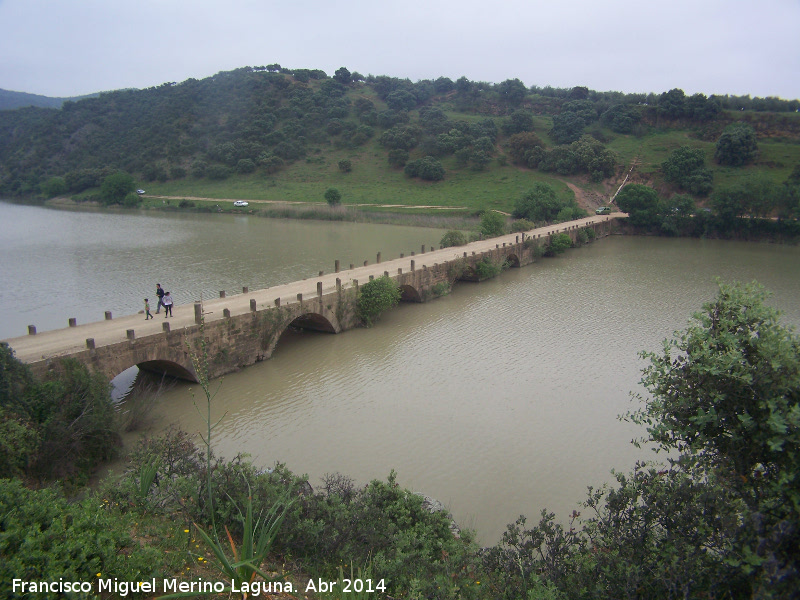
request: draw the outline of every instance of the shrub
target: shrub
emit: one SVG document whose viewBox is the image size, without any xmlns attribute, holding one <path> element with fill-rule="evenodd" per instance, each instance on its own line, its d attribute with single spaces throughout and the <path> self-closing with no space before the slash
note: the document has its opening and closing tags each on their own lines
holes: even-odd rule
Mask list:
<svg viewBox="0 0 800 600">
<path fill-rule="evenodd" d="M 338 166 L 339 170 L 343 173 L 348 173 L 352 171 L 352 163 L 350 160 L 344 159 L 346 160 L 341 160 L 338 162 Z"/>
<path fill-rule="evenodd" d="M 489 279 L 497 276 L 506 268 L 506 264 L 502 262 L 492 260 L 489 256 L 485 256 L 475 265 L 475 271 L 479 280 Z"/>
<path fill-rule="evenodd" d="M 532 230 L 536 228 L 536 224 L 528 219 L 518 219 L 513 221 L 511 225 L 511 232 L 513 233 L 524 232 Z"/>
<path fill-rule="evenodd" d="M 720 165 L 740 166 L 754 161 L 758 154 L 758 148 L 756 134 L 751 125 L 739 122 L 728 126 L 721 135 L 716 145 L 715 158 Z"/>
<path fill-rule="evenodd" d="M 568 234 L 564 233 L 559 233 L 551 236 L 549 243 L 545 252 L 545 256 L 549 256 L 552 257 L 563 253 L 568 249 L 572 247 L 572 241 Z"/>
<path fill-rule="evenodd" d="M 28 490 L 17 480 L 0 479 L 0 555 L 0 579 L 9 587 L 13 578 L 21 578 L 27 581 L 86 581 L 100 574 L 104 578 L 116 578 L 123 581 L 139 581 L 158 576 L 157 567 L 161 562 L 160 552 L 154 547 L 142 546 L 131 538 L 129 532 L 132 524 L 107 504 L 93 497 L 77 503 L 68 503 L 56 489 Z M 36 598 L 45 596 L 38 594 L 23 594 L 14 597 Z"/>
<path fill-rule="evenodd" d="M 133 177 L 126 173 L 118 172 L 108 176 L 104 179 L 100 189 L 100 196 L 104 204 L 121 204 L 129 193 L 135 192 L 135 185 Z"/>
<path fill-rule="evenodd" d="M 237 173 L 244 174 L 253 173 L 251 172 L 255 171 L 256 166 L 254 161 L 250 159 L 244 158 L 246 159 L 240 159 L 237 163 L 236 169 Z"/>
<path fill-rule="evenodd" d="M 384 275 L 384 276 L 374 279 L 363 285 L 359 289 L 357 305 L 357 311 L 360 319 L 365 325 L 370 326 L 376 321 L 380 314 L 391 308 L 399 303 L 401 295 L 400 289 L 392 279 Z"/>
<path fill-rule="evenodd" d="M 98 463 L 113 456 L 119 444 L 115 412 L 110 397 L 108 381 L 98 374 L 90 374 L 87 368 L 73 359 L 61 360 L 42 382 L 34 379 L 27 367 L 18 361 L 7 344 L 0 344 L 0 429 L 6 436 L 0 444 L 9 451 L 0 460 L 0 476 L 19 475 L 40 479 L 65 478 L 82 482 Z"/>
<path fill-rule="evenodd" d="M 192 208 L 196 206 L 195 202 L 190 200 L 184 199 L 183 199 L 178 204 L 179 208 Z"/>
<path fill-rule="evenodd" d="M 335 188 L 328 188 L 324 194 L 324 196 L 328 204 L 332 207 L 334 207 L 340 204 L 342 196 L 339 190 Z"/>
<path fill-rule="evenodd" d="M 443 248 L 450 247 L 466 245 L 467 241 L 466 237 L 463 232 L 456 230 L 450 230 L 444 234 L 440 241 L 440 246 Z"/>
<path fill-rule="evenodd" d="M 505 231 L 505 217 L 501 214 L 497 212 L 489 210 L 484 212 L 481 218 L 480 231 L 484 238 L 498 237 L 504 235 Z"/>
<path fill-rule="evenodd" d="M 435 158 L 431 156 L 426 157 L 413 161 L 407 163 L 404 169 L 405 174 L 411 177 L 416 177 L 428 181 L 439 181 L 445 178 L 445 170 L 441 163 Z"/>
<path fill-rule="evenodd" d="M 230 169 L 223 165 L 212 165 L 205 170 L 205 174 L 209 179 L 216 180 L 223 180 L 227 179 L 230 175 Z"/>
</svg>

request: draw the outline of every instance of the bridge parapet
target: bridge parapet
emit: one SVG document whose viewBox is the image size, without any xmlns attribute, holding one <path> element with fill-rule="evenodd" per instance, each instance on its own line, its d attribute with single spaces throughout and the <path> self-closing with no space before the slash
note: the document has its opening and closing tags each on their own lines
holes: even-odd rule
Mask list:
<svg viewBox="0 0 800 600">
<path fill-rule="evenodd" d="M 139 314 L 82 326 L 78 326 L 7 340 L 20 359 L 29 364 L 35 373 L 42 374 L 50 369 L 58 359 L 72 357 L 110 378 L 136 364 L 142 369 L 166 373 L 184 379 L 197 380 L 190 354 L 198 351 L 201 336 L 205 339 L 209 360 L 209 377 L 217 377 L 271 357 L 282 333 L 291 326 L 331 333 L 336 333 L 358 326 L 357 305 L 358 288 L 372 278 L 386 274 L 398 283 L 404 301 L 424 302 L 447 293 L 456 281 L 478 281 L 494 275 L 494 268 L 525 266 L 537 260 L 548 237 L 554 233 L 567 233 L 574 242 L 581 227 L 592 227 L 599 237 L 609 234 L 614 220 L 603 217 L 473 243 L 462 247 L 441 249 L 401 258 L 333 273 L 263 290 L 250 291 L 244 288 L 243 293 L 176 307 L 168 326 L 159 327 L 154 319 L 143 324 Z"/>
</svg>

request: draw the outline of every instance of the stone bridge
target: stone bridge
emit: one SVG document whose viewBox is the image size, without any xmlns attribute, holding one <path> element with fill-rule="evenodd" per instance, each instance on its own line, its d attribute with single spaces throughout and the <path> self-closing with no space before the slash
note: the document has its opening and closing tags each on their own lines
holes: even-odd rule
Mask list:
<svg viewBox="0 0 800 600">
<path fill-rule="evenodd" d="M 192 358 L 206 352 L 209 378 L 214 378 L 271 357 L 281 335 L 290 327 L 335 333 L 360 325 L 356 310 L 359 287 L 374 278 L 388 274 L 400 287 L 403 302 L 424 302 L 447 293 L 456 281 L 480 281 L 487 271 L 480 263 L 490 266 L 521 267 L 537 261 L 553 233 L 567 233 L 574 241 L 581 229 L 592 228 L 597 238 L 611 233 L 620 214 L 615 213 L 476 242 L 463 246 L 426 251 L 424 246 L 417 253 L 386 261 L 378 253 L 374 263 L 342 270 L 336 260 L 333 272 L 310 279 L 256 291 L 243 290 L 243 294 L 212 299 L 174 307 L 174 317 L 168 320 L 159 317 L 143 322 L 141 314 L 114 318 L 107 312 L 105 321 L 81 325 L 70 319 L 68 328 L 37 333 L 31 325 L 27 336 L 5 340 L 14 350 L 19 359 L 29 364 L 35 374 L 41 375 L 56 367 L 58 360 L 69 357 L 76 359 L 111 379 L 132 366 L 197 382 L 197 373 Z"/>
</svg>

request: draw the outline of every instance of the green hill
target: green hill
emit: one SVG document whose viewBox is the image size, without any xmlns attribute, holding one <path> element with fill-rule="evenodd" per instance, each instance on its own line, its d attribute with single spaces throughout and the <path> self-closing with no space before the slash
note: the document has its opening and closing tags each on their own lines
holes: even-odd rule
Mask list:
<svg viewBox="0 0 800 600">
<path fill-rule="evenodd" d="M 55 108 L 59 108 L 67 101 L 75 101 L 91 96 L 85 96 L 68 98 L 52 97 L 0 89 L 0 111 L 5 110 L 11 110 L 26 107 Z"/>
<path fill-rule="evenodd" d="M 575 194 L 586 208 L 602 204 L 611 196 L 633 165 L 629 181 L 648 183 L 667 195 L 686 189 L 665 180 L 660 165 L 681 146 L 702 150 L 713 190 L 759 173 L 781 184 L 800 162 L 800 102 L 771 98 L 686 96 L 680 89 L 649 95 L 574 89 L 527 88 L 517 79 L 495 84 L 443 78 L 415 82 L 384 76 L 363 77 L 342 67 L 331 77 L 319 70 L 287 69 L 271 65 L 219 73 L 211 77 L 147 89 L 109 92 L 78 101 L 66 101 L 60 110 L 32 107 L 0 112 L 0 193 L 6 196 L 42 197 L 82 193 L 97 188 L 106 176 L 118 170 L 130 173 L 149 194 L 204 197 L 321 202 L 328 186 L 341 190 L 343 203 L 425 205 L 512 210 L 515 201 L 537 181 L 549 182 L 563 198 Z M 739 168 L 715 163 L 716 143 L 728 124 L 742 121 L 754 128 L 758 141 L 757 160 Z M 701 201 L 708 189 L 696 194 Z"/>
</svg>

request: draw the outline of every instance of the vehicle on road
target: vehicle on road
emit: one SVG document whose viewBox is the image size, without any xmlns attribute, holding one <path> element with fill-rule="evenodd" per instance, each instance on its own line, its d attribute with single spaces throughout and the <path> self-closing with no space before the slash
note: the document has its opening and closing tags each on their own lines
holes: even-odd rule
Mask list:
<svg viewBox="0 0 800 600">
<path fill-rule="evenodd" d="M 601 215 L 610 214 L 612 211 L 611 207 L 605 206 L 601 206 L 596 209 L 596 214 Z"/>
<path fill-rule="evenodd" d="M 145 194 L 145 190 L 141 189 L 137 189 L 136 192 L 137 194 L 141 195 Z"/>
<path fill-rule="evenodd" d="M 249 205 L 250 204 L 246 201 L 240 201 L 242 200 L 238 201 L 235 201 L 234 203 L 234 207 L 245 207 Z"/>
</svg>

